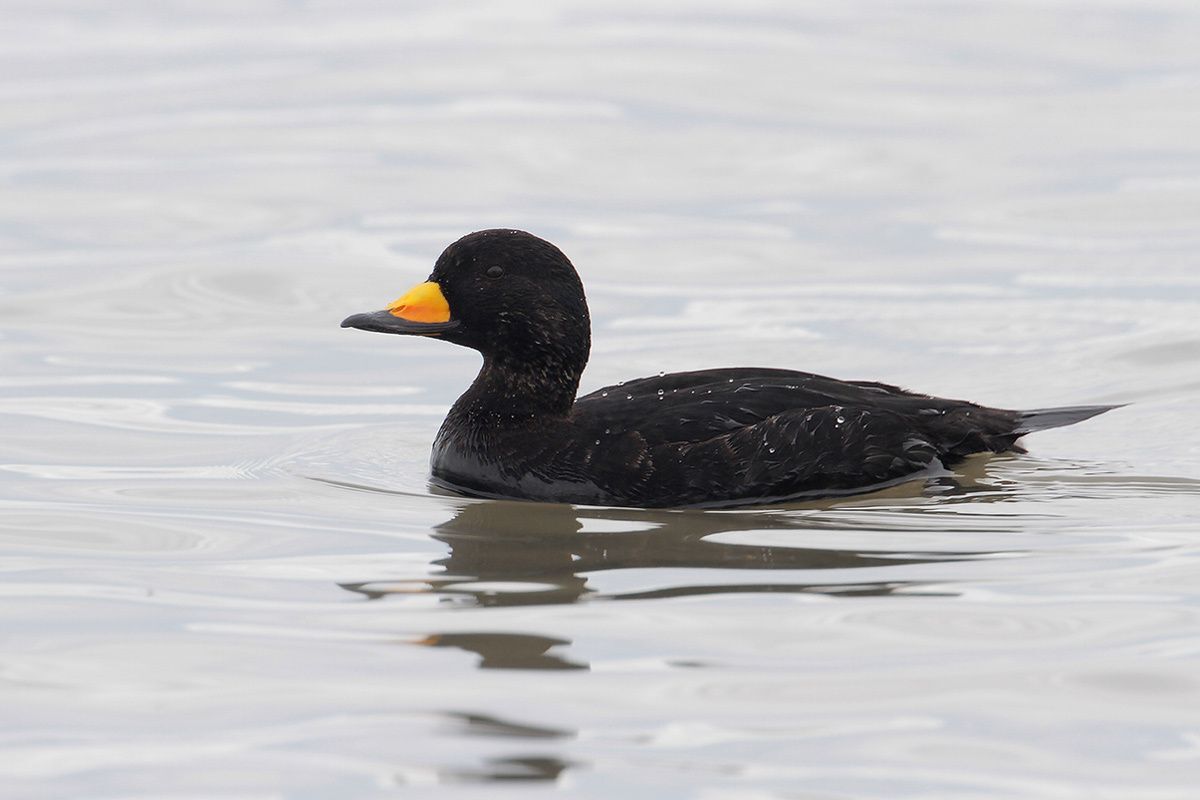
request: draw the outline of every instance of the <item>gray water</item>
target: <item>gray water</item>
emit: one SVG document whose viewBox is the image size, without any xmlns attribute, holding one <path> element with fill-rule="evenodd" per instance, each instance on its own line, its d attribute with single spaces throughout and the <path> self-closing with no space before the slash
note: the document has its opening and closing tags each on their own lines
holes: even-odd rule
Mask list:
<svg viewBox="0 0 1200 800">
<path fill-rule="evenodd" d="M 44 2 L 1 0 L 0 17 L 0 794 L 7 798 L 372 798 L 397 796 L 747 799 L 1196 798 L 1200 778 L 1200 9 L 1193 2 L 771 3 Z M 443 343 L 339 330 L 344 315 L 379 308 L 426 275 L 439 250 L 465 232 L 498 225 L 528 229 L 561 245 L 582 272 L 593 311 L 595 346 L 584 389 L 664 370 L 755 364 L 874 379 L 1005 407 L 1130 403 L 1088 423 L 1029 437 L 1030 454 L 974 459 L 943 478 L 849 499 L 743 512 L 653 512 L 466 500 L 436 493 L 425 483 L 429 444 L 445 410 L 473 376 L 478 356 Z"/>
</svg>

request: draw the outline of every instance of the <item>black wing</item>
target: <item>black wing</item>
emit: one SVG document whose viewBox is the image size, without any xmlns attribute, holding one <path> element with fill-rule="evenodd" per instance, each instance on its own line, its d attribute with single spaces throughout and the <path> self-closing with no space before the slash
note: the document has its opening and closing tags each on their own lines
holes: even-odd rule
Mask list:
<svg viewBox="0 0 1200 800">
<path fill-rule="evenodd" d="M 645 499 L 652 505 L 657 497 L 670 497 L 672 505 L 711 504 L 727 505 L 793 498 L 806 494 L 823 495 L 859 489 L 915 475 L 939 463 L 940 447 L 914 430 L 902 417 L 887 411 L 837 406 L 781 412 L 754 424 L 700 442 L 663 444 L 649 449 L 650 469 L 644 485 Z"/>
</svg>

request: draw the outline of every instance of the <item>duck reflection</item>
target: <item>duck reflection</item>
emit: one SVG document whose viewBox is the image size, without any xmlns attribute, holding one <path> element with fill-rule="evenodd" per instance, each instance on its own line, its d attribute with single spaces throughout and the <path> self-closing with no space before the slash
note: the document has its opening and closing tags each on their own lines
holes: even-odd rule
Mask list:
<svg viewBox="0 0 1200 800">
<path fill-rule="evenodd" d="M 568 769 L 575 765 L 570 762 L 550 756 L 526 756 L 489 759 L 484 767 L 476 769 L 448 770 L 443 774 L 449 781 L 473 783 L 521 782 L 555 782 Z"/>
<path fill-rule="evenodd" d="M 429 635 L 418 640 L 417 644 L 432 647 L 451 647 L 480 655 L 479 669 L 512 669 L 575 670 L 588 669 L 588 665 L 573 662 L 558 654 L 549 652 L 552 648 L 571 644 L 570 640 L 528 634 L 483 632 L 460 632 Z"/>
<path fill-rule="evenodd" d="M 433 562 L 443 574 L 414 580 L 343 583 L 340 587 L 371 600 L 424 594 L 452 607 L 489 607 L 567 604 L 585 601 L 621 601 L 705 595 L 764 593 L 809 593 L 835 596 L 946 595 L 954 593 L 905 576 L 904 570 L 887 569 L 888 580 L 881 580 L 879 569 L 992 556 L 994 551 L 939 550 L 935 552 L 760 544 L 763 531 L 829 531 L 831 544 L 845 531 L 956 531 L 962 523 L 950 507 L 959 502 L 990 502 L 1004 499 L 1007 490 L 996 485 L 968 485 L 958 476 L 877 493 L 872 498 L 811 503 L 801 507 L 734 512 L 592 508 L 510 501 L 454 500 L 454 515 L 434 529 L 433 537 L 449 546 L 449 553 Z M 584 670 L 589 666 L 562 654 L 571 641 L 527 632 L 458 631 L 427 634 L 409 643 L 431 647 L 449 647 L 476 654 L 480 669 Z M 607 591 L 588 585 L 599 573 L 651 569 L 660 578 L 652 588 Z M 862 580 L 854 580 L 854 570 L 867 570 Z M 695 580 L 700 569 L 712 580 Z"/>
<path fill-rule="evenodd" d="M 444 719 L 450 724 L 447 732 L 454 735 L 527 739 L 557 740 L 573 738 L 577 732 L 571 729 L 529 724 L 486 714 L 467 712 L 445 712 Z"/>
<path fill-rule="evenodd" d="M 433 537 L 449 545 L 449 555 L 435 562 L 445 574 L 415 583 L 362 582 L 341 584 L 342 588 L 376 600 L 392 594 L 432 593 L 447 604 L 483 607 L 574 603 L 584 599 L 624 600 L 738 593 L 785 592 L 857 596 L 919 591 L 921 582 L 910 580 L 848 582 L 843 574 L 824 582 L 809 576 L 804 581 L 724 580 L 734 571 L 830 571 L 966 560 L 992 554 L 977 552 L 900 552 L 828 548 L 786 547 L 716 540 L 716 535 L 744 531 L 824 528 L 804 515 L 787 512 L 715 512 L 577 508 L 572 506 L 504 501 L 473 501 L 459 507 L 453 517 L 437 527 Z M 636 569 L 711 569 L 716 580 L 697 583 L 667 584 L 681 576 L 664 572 L 664 586 L 646 590 L 603 592 L 589 587 L 589 575 L 604 571 Z"/>
</svg>

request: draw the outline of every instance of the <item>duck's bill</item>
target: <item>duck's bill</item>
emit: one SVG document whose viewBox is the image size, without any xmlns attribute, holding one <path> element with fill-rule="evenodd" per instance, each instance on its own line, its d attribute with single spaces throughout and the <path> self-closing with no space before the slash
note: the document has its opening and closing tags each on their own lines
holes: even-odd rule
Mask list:
<svg viewBox="0 0 1200 800">
<path fill-rule="evenodd" d="M 354 314 L 341 321 L 341 328 L 354 328 L 369 331 L 398 334 L 434 336 L 453 330 L 459 326 L 459 321 L 451 320 L 439 322 L 419 322 L 398 317 L 388 310 Z"/>
<path fill-rule="evenodd" d="M 458 321 L 452 320 L 449 305 L 437 282 L 427 281 L 414 287 L 383 310 L 353 315 L 342 321 L 341 328 L 351 327 L 370 331 L 414 335 L 438 335 L 458 327 Z"/>
</svg>

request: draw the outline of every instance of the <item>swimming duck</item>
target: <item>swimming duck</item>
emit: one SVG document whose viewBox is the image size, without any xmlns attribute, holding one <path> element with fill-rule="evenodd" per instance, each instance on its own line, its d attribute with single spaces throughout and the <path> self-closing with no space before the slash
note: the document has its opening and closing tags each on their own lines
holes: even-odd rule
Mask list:
<svg viewBox="0 0 1200 800">
<path fill-rule="evenodd" d="M 1015 411 L 924 395 L 879 382 L 845 381 L 799 371 L 744 367 L 684 372 L 637 379 L 575 397 L 590 351 L 590 319 L 582 283 L 570 260 L 553 244 L 523 231 L 501 229 L 473 232 L 450 245 L 437 260 L 430 277 L 381 311 L 351 315 L 340 325 L 376 332 L 434 337 L 480 351 L 484 363 L 474 382 L 451 408 L 432 445 L 431 470 L 433 483 L 465 495 L 595 505 L 641 507 L 727 507 L 851 493 L 913 477 L 979 452 L 1023 451 L 1016 441 L 1026 433 L 1076 423 L 1115 407 L 1098 405 Z"/>
</svg>

